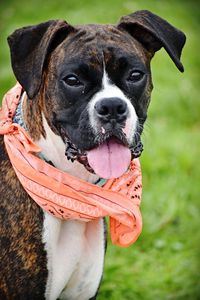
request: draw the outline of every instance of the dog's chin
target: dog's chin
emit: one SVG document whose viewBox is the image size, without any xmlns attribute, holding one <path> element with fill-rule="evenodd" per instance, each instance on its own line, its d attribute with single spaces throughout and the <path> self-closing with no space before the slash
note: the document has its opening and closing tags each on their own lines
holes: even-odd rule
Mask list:
<svg viewBox="0 0 200 300">
<path fill-rule="evenodd" d="M 102 178 L 108 179 L 113 178 L 117 178 L 124 174 L 127 170 L 129 166 L 132 159 L 140 156 L 142 152 L 143 148 L 141 141 L 135 138 L 133 144 L 130 146 L 124 133 L 119 131 L 120 132 L 116 132 L 102 132 L 96 135 L 93 145 L 89 145 L 91 147 L 80 150 L 77 145 L 73 143 L 69 137 L 65 134 L 64 138 L 66 145 L 66 150 L 65 154 L 69 160 L 74 161 L 75 160 L 84 165 L 85 168 L 90 172 L 97 175 Z"/>
</svg>

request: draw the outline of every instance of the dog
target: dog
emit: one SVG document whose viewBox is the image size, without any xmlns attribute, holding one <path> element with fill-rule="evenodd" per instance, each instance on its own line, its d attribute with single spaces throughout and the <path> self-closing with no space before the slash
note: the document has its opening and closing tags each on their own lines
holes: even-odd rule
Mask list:
<svg viewBox="0 0 200 300">
<path fill-rule="evenodd" d="M 101 178 L 119 177 L 127 168 L 124 164 L 125 156 L 124 147 L 129 148 L 133 157 L 139 156 L 142 150 L 141 135 L 146 118 L 152 89 L 150 62 L 156 51 L 163 47 L 180 71 L 184 70 L 180 58 L 186 37 L 183 33 L 155 14 L 144 10 L 122 17 L 118 25 L 95 25 L 73 26 L 61 20 L 53 20 L 34 26 L 25 27 L 17 30 L 7 38 L 10 47 L 12 68 L 18 82 L 22 85 L 24 92 L 21 112 L 25 128 L 35 143 L 41 147 L 43 158 L 58 169 L 91 183 L 95 183 Z M 28 195 L 19 182 L 11 165 L 1 135 L 0 140 L 0 183 L 0 249 L 0 299 L 32 299 L 43 299 L 54 300 L 59 299 L 82 300 L 96 299 L 103 272 L 106 241 L 104 219 L 87 223 L 75 220 L 62 221 L 42 210 Z M 117 156 L 115 148 L 118 143 L 123 146 Z M 83 161 L 80 155 L 88 153 Z M 105 142 L 109 147 L 112 156 L 106 147 Z M 73 149 L 79 155 L 73 156 Z M 123 162 L 117 161 L 120 155 Z M 93 149 L 98 149 L 94 155 Z"/>
</svg>

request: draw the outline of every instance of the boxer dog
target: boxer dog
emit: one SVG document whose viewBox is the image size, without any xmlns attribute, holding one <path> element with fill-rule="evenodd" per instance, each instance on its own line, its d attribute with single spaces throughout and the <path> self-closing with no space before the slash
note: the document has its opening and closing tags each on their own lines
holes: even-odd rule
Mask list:
<svg viewBox="0 0 200 300">
<path fill-rule="evenodd" d="M 133 157 L 139 156 L 142 150 L 140 138 L 146 118 L 152 89 L 150 62 L 156 51 L 164 47 L 178 69 L 183 73 L 183 67 L 180 61 L 181 52 L 185 42 L 185 35 L 163 19 L 148 11 L 139 11 L 123 17 L 117 25 L 94 25 L 72 26 L 64 21 L 54 20 L 37 25 L 19 29 L 9 36 L 8 41 L 10 47 L 12 67 L 17 80 L 22 86 L 25 92 L 22 98 L 26 98 L 21 105 L 21 116 L 24 126 L 34 142 L 41 147 L 44 159 L 62 171 L 95 184 L 99 178 L 119 177 L 126 169 L 126 147 L 130 148 Z M 0 299 L 20 300 L 24 299 L 37 300 L 43 299 L 54 300 L 58 299 L 79 300 L 96 299 L 103 271 L 105 247 L 104 219 L 87 223 L 73 220 L 63 221 L 43 211 L 27 194 L 19 182 L 9 161 L 1 136 L 0 161 L 0 249 Z M 116 153 L 117 143 L 121 144 L 120 153 Z M 121 156 L 121 160 L 117 162 L 117 155 Z M 87 153 L 83 160 L 80 156 Z M 112 151 L 112 158 L 108 164 L 110 156 Z M 81 154 L 75 157 L 74 152 Z"/>
</svg>

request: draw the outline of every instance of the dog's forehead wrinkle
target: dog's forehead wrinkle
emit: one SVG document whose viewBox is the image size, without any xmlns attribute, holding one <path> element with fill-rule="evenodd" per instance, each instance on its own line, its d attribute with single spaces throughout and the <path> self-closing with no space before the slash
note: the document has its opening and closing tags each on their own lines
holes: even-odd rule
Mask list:
<svg viewBox="0 0 200 300">
<path fill-rule="evenodd" d="M 97 37 L 100 38 L 98 37 L 104 38 L 109 35 L 115 35 L 120 36 L 122 32 L 113 25 L 109 24 L 88 24 L 86 25 L 79 25 L 75 27 L 78 29 L 78 33 L 74 36 L 78 36 L 76 37 L 87 35 L 87 38 L 91 37 L 93 39 Z"/>
<path fill-rule="evenodd" d="M 96 60 L 95 64 L 102 64 L 103 59 L 108 60 L 114 55 L 121 52 L 127 53 L 138 56 L 143 62 L 145 62 L 147 55 L 144 55 L 145 50 L 141 44 L 127 33 L 120 30 L 116 27 L 112 25 L 97 25 L 84 25 L 75 27 L 77 30 L 64 40 L 60 46 L 54 51 L 54 58 L 57 60 L 59 54 L 59 61 L 65 61 L 68 57 L 72 58 L 78 55 L 78 56 L 84 60 L 91 58 Z"/>
</svg>

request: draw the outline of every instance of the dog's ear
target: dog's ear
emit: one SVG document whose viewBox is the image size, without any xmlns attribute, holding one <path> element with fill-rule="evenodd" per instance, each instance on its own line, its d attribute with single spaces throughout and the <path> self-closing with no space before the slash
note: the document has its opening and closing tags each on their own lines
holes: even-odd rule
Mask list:
<svg viewBox="0 0 200 300">
<path fill-rule="evenodd" d="M 146 10 L 141 10 L 129 15 L 122 17 L 118 26 L 119 29 L 125 30 L 132 36 L 140 42 L 152 55 L 162 47 L 164 47 L 167 52 L 179 70 L 182 72 L 184 71 L 184 67 L 180 61 L 181 52 L 186 40 L 184 33 L 180 31 L 171 25 L 166 21 L 158 16 Z"/>
<path fill-rule="evenodd" d="M 65 39 L 68 33 L 75 30 L 75 29 L 64 21 L 57 20 L 53 20 L 34 26 L 30 26 L 22 28 L 17 30 L 12 34 L 8 38 L 8 42 L 10 47 L 11 55 L 11 62 L 14 73 L 17 79 L 27 93 L 29 98 L 32 99 L 38 92 L 41 85 L 43 69 L 48 56 L 51 51 Z"/>
</svg>

